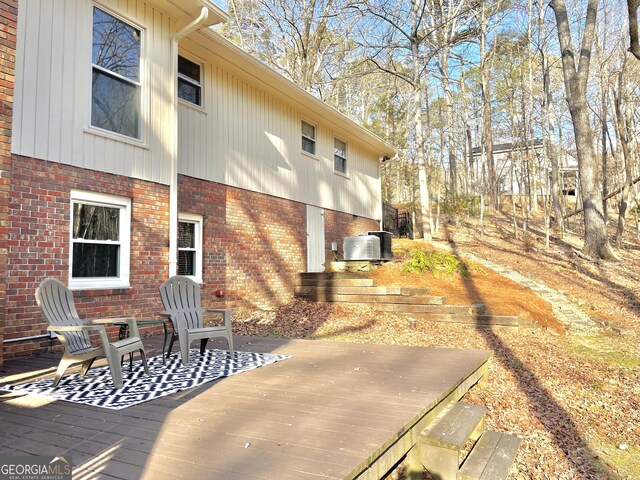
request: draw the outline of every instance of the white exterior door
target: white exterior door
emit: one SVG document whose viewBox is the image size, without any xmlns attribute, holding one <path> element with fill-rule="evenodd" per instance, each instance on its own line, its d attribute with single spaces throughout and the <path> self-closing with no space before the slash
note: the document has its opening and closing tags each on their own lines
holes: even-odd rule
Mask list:
<svg viewBox="0 0 640 480">
<path fill-rule="evenodd" d="M 324 210 L 315 206 L 307 205 L 307 272 L 320 272 L 324 271 L 325 253 L 324 218 Z"/>
</svg>

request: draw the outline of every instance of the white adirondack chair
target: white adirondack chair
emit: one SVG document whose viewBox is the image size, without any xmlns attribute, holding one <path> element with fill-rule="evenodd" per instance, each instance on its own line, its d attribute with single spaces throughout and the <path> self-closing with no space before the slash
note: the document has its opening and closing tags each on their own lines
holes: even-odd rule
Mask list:
<svg viewBox="0 0 640 480">
<path fill-rule="evenodd" d="M 65 372 L 70 366 L 80 363 L 82 364 L 80 376 L 84 377 L 96 358 L 106 356 L 115 387 L 119 389 L 123 386 L 121 359 L 125 354 L 139 351 L 143 362 L 145 373 L 149 374 L 145 351 L 141 341 L 135 319 L 131 318 L 121 318 L 101 319 L 90 322 L 80 319 L 76 309 L 71 291 L 61 282 L 54 278 L 47 278 L 41 282 L 36 291 L 36 300 L 46 318 L 49 323 L 48 331 L 52 331 L 64 346 L 65 350 L 57 369 L 53 385 L 57 386 Z M 128 323 L 131 334 L 128 338 L 114 342 L 109 341 L 104 325 L 114 323 Z M 92 331 L 97 332 L 102 345 L 93 346 L 89 335 Z"/>
<path fill-rule="evenodd" d="M 173 328 L 173 333 L 168 350 L 167 357 L 170 355 L 174 341 L 178 338 L 183 366 L 189 364 L 189 351 L 191 343 L 196 340 L 200 340 L 200 352 L 202 356 L 209 338 L 222 337 L 227 339 L 230 355 L 233 355 L 233 344 L 230 309 L 206 309 L 201 307 L 201 292 L 199 284 L 185 276 L 173 276 L 160 286 L 160 294 L 165 311 L 159 314 L 171 320 Z M 204 316 L 206 312 L 223 314 L 224 326 L 204 327 Z"/>
</svg>

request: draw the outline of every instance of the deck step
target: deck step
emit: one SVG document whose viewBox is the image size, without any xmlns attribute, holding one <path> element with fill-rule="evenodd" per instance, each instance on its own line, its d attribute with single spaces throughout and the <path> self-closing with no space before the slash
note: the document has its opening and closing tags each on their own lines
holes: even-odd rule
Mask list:
<svg viewBox="0 0 640 480">
<path fill-rule="evenodd" d="M 519 446 L 521 441 L 519 437 L 512 435 L 504 434 L 496 432 L 485 432 L 480 438 L 464 462 L 457 476 L 457 480 L 502 480 L 506 478 L 509 473 Z"/>
<path fill-rule="evenodd" d="M 421 432 L 419 436 L 421 461 L 424 467 L 436 478 L 443 480 L 455 480 L 458 473 L 461 460 L 460 453 L 468 440 L 475 441 L 480 437 L 484 428 L 484 419 L 487 409 L 482 406 L 464 403 L 456 402 L 450 409 L 437 418 Z"/>
<path fill-rule="evenodd" d="M 469 439 L 475 440 L 479 438 L 483 428 L 484 420 L 487 409 L 483 406 L 461 402 L 456 402 L 449 410 L 425 428 L 420 435 L 420 440 L 423 444 L 427 444 L 459 451 Z"/>
</svg>

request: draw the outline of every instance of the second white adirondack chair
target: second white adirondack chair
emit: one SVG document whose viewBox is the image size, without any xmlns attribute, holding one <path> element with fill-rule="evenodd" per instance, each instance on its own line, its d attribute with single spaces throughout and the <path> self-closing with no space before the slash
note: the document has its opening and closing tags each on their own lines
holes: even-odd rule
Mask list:
<svg viewBox="0 0 640 480">
<path fill-rule="evenodd" d="M 191 343 L 196 340 L 200 340 L 200 354 L 203 354 L 209 338 L 223 337 L 227 340 L 230 354 L 233 355 L 233 344 L 230 309 L 206 309 L 201 306 L 201 290 L 199 284 L 185 276 L 174 276 L 165 281 L 160 287 L 160 294 L 165 311 L 159 314 L 171 320 L 173 328 L 173 333 L 167 355 L 170 355 L 174 341 L 178 338 L 183 366 L 189 364 L 189 352 Z M 206 312 L 223 314 L 224 326 L 204 327 L 204 316 Z"/>
</svg>

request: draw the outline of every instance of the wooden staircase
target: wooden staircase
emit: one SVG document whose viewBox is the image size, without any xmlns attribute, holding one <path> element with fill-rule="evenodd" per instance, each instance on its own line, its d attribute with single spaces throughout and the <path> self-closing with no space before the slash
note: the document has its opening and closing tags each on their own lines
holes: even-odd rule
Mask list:
<svg viewBox="0 0 640 480">
<path fill-rule="evenodd" d="M 516 316 L 500 316 L 485 314 L 485 304 L 459 305 L 445 305 L 445 297 L 429 295 L 428 289 L 395 287 L 376 287 L 373 279 L 358 273 L 324 273 L 301 273 L 295 291 L 296 297 L 319 302 L 325 302 L 369 307 L 378 310 L 404 315 L 413 320 L 423 320 L 466 324 L 476 326 L 488 326 L 532 327 L 531 323 Z"/>
<path fill-rule="evenodd" d="M 459 402 L 455 402 L 451 407 L 440 415 L 422 431 L 414 448 L 422 466 L 435 478 L 439 480 L 501 480 L 507 478 L 521 441 L 517 436 L 488 431 L 484 432 L 485 407 Z M 464 456 L 464 448 L 472 443 L 472 448 L 468 454 Z"/>
</svg>

